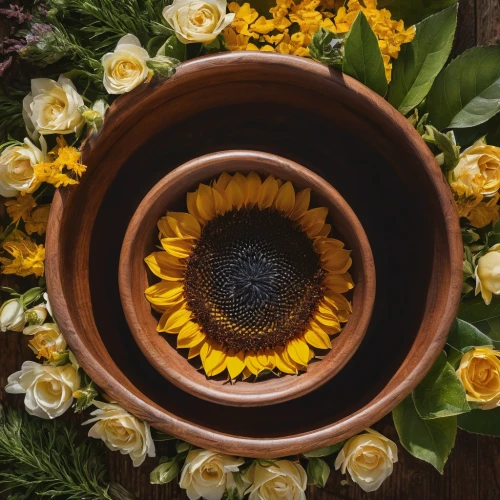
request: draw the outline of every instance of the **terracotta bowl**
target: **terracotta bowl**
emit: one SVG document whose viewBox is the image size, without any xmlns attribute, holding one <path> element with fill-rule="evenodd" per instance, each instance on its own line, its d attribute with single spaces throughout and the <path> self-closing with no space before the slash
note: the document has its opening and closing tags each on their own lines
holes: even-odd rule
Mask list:
<svg viewBox="0 0 500 500">
<path fill-rule="evenodd" d="M 260 406 L 280 403 L 303 395 L 319 387 L 340 371 L 357 349 L 368 327 L 375 299 L 375 269 L 371 249 L 365 233 L 357 217 L 337 191 L 323 179 L 309 170 L 287 159 L 267 153 L 247 151 L 224 151 L 203 156 L 190 161 L 172 171 L 153 187 L 139 205 L 128 227 L 124 240 L 120 258 L 119 281 L 122 304 L 129 327 L 144 355 L 161 374 L 178 387 L 198 397 L 220 404 L 240 406 Z M 206 182 L 218 176 L 223 172 L 233 173 L 237 172 L 246 173 L 254 171 L 264 176 L 271 174 L 285 181 L 291 181 L 297 189 L 312 188 L 314 206 L 326 206 L 329 210 L 329 221 L 334 229 L 334 235 L 343 241 L 352 252 L 354 265 L 351 271 L 356 285 L 353 296 L 353 314 L 342 331 L 332 339 L 332 348 L 321 361 L 312 362 L 305 373 L 295 376 L 287 375 L 254 381 L 240 381 L 230 385 L 225 378 L 208 379 L 167 341 L 169 334 L 160 335 L 156 330 L 158 315 L 154 313 L 144 295 L 144 289 L 160 280 L 147 272 L 144 258 L 152 252 L 158 244 L 157 221 L 169 210 L 176 209 L 185 210 L 185 193 L 195 190 L 200 182 Z"/>
<path fill-rule="evenodd" d="M 459 225 L 450 190 L 431 152 L 407 120 L 385 101 L 358 82 L 313 61 L 288 55 L 250 53 L 231 53 L 195 59 L 181 65 L 173 79 L 148 83 L 117 99 L 111 107 L 99 134 L 88 139 L 83 148 L 83 162 L 89 167 L 79 186 L 57 192 L 52 205 L 47 236 L 46 273 L 54 314 L 81 366 L 104 391 L 133 413 L 162 430 L 200 446 L 225 453 L 253 457 L 276 457 L 308 451 L 345 439 L 377 421 L 406 397 L 425 375 L 443 347 L 459 303 L 462 279 L 462 245 Z M 357 215 L 369 239 L 377 271 L 376 298 L 370 325 L 358 350 L 341 371 L 319 388 L 296 399 L 264 407 L 224 406 L 195 397 L 166 380 L 143 355 L 130 331 L 123 312 L 118 285 L 119 258 L 127 227 L 139 204 L 155 184 L 176 167 L 205 154 L 234 149 L 263 151 L 285 157 L 317 173 L 335 187 Z"/>
</svg>

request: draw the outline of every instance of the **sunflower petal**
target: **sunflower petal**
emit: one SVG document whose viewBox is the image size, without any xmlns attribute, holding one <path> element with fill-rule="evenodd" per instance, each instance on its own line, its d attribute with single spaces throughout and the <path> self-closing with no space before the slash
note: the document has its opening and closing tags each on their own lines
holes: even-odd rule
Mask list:
<svg viewBox="0 0 500 500">
<path fill-rule="evenodd" d="M 243 201 L 242 206 L 248 203 L 248 182 L 246 177 L 242 174 L 238 172 L 236 173 L 235 173 L 233 177 L 233 181 L 238 185 L 243 196 Z"/>
<path fill-rule="evenodd" d="M 199 343 L 199 344 L 191 348 L 190 349 L 188 353 L 188 359 L 192 359 L 200 355 L 201 350 L 206 343 Z"/>
<path fill-rule="evenodd" d="M 197 191 L 196 204 L 196 208 L 198 212 L 202 218 L 208 221 L 214 218 L 216 214 L 215 211 L 214 201 L 211 187 L 204 184 L 200 184 Z"/>
<path fill-rule="evenodd" d="M 327 237 L 331 230 L 332 226 L 329 224 L 324 224 L 322 229 L 320 231 L 316 236 L 317 237 Z"/>
<path fill-rule="evenodd" d="M 255 172 L 250 172 L 247 176 L 248 197 L 247 202 L 250 206 L 257 204 L 259 196 L 260 189 L 262 185 L 261 177 Z"/>
<path fill-rule="evenodd" d="M 166 215 L 158 221 L 157 226 L 159 230 L 160 234 L 160 239 L 167 237 L 177 237 L 177 235 L 172 229 L 168 223 Z"/>
<path fill-rule="evenodd" d="M 182 328 L 192 317 L 192 312 L 184 307 L 183 307 L 170 315 L 165 324 L 165 331 L 170 332 L 178 333 Z"/>
<path fill-rule="evenodd" d="M 253 375 L 257 375 L 262 371 L 264 370 L 264 366 L 263 368 L 258 362 L 255 354 L 251 351 L 245 354 L 245 364 L 246 366 Z"/>
<path fill-rule="evenodd" d="M 245 367 L 245 356 L 243 351 L 236 352 L 235 354 L 234 350 L 229 350 L 227 354 L 226 361 L 226 365 L 231 379 L 234 379 L 244 371 Z"/>
<path fill-rule="evenodd" d="M 261 186 L 258 198 L 258 207 L 262 210 L 271 207 L 277 195 L 279 188 L 277 180 L 270 174 Z"/>
<path fill-rule="evenodd" d="M 167 306 L 179 303 L 184 300 L 184 286 L 182 282 L 176 282 L 162 281 L 149 287 L 145 290 L 145 296 L 149 302 L 157 306 Z"/>
<path fill-rule="evenodd" d="M 295 338 L 288 343 L 286 347 L 287 351 L 289 355 L 294 361 L 300 365 L 306 366 L 309 360 L 309 348 L 306 342 L 301 338 Z"/>
<path fill-rule="evenodd" d="M 352 305 L 343 295 L 332 290 L 326 290 L 323 298 L 323 302 L 325 305 L 330 306 L 333 310 L 340 311 L 352 311 Z"/>
<path fill-rule="evenodd" d="M 329 289 L 339 293 L 344 293 L 352 289 L 354 286 L 350 273 L 338 274 L 327 273 L 324 279 L 324 285 Z"/>
<path fill-rule="evenodd" d="M 297 374 L 298 370 L 294 362 L 289 359 L 287 355 L 286 359 L 283 355 L 284 349 L 282 348 L 277 348 L 275 354 L 275 365 L 278 370 L 284 373 L 291 374 Z"/>
<path fill-rule="evenodd" d="M 304 231 L 310 228 L 315 227 L 319 224 L 321 224 L 321 229 L 323 225 L 328 214 L 328 209 L 325 207 L 318 207 L 307 211 L 299 220 L 299 221 Z"/>
<path fill-rule="evenodd" d="M 227 209 L 228 204 L 226 199 L 226 195 L 225 191 L 219 191 L 217 187 L 216 189 L 215 186 L 212 192 L 214 200 L 214 205 L 215 211 L 217 215 L 221 215 L 225 213 Z"/>
<path fill-rule="evenodd" d="M 213 187 L 217 189 L 220 193 L 220 191 L 224 191 L 231 180 L 232 176 L 226 172 L 223 172 L 215 182 Z"/>
<path fill-rule="evenodd" d="M 177 337 L 177 348 L 190 348 L 194 347 L 200 343 L 205 340 L 206 336 L 200 329 L 196 323 L 189 321 L 182 327 Z"/>
<path fill-rule="evenodd" d="M 185 268 L 185 264 L 178 259 L 165 252 L 154 252 L 145 258 L 145 262 L 153 274 L 162 279 L 169 281 L 178 281 L 183 279 Z"/>
<path fill-rule="evenodd" d="M 342 249 L 337 249 L 335 250 L 331 250 L 324 253 L 321 258 L 322 266 L 325 269 L 329 272 L 335 274 L 345 274 L 352 264 L 352 260 L 350 256 L 351 251 Z"/>
<path fill-rule="evenodd" d="M 226 195 L 227 205 L 226 205 L 228 210 L 232 210 L 234 208 L 240 209 L 244 205 L 245 201 L 245 196 L 241 189 L 240 185 L 235 181 L 234 177 L 229 183 L 225 191 Z"/>
<path fill-rule="evenodd" d="M 245 367 L 242 373 L 242 380 L 245 380 L 249 378 L 252 374 L 252 373 L 245 365 Z"/>
<path fill-rule="evenodd" d="M 331 349 L 331 342 L 329 337 L 325 332 L 321 333 L 317 331 L 307 330 L 304 335 L 304 338 L 307 343 L 312 346 L 319 349 Z"/>
<path fill-rule="evenodd" d="M 291 182 L 289 181 L 280 187 L 274 205 L 275 208 L 286 216 L 288 216 L 292 211 L 295 205 L 295 191 Z"/>
<path fill-rule="evenodd" d="M 197 193 L 198 192 L 188 192 L 186 196 L 186 203 L 188 211 L 193 217 L 195 217 L 198 222 L 202 225 L 206 224 L 207 221 L 200 215 L 196 207 Z"/>
<path fill-rule="evenodd" d="M 201 228 L 199 223 L 194 216 L 188 213 L 182 212 L 167 212 L 167 221 L 169 225 L 178 237 L 183 238 L 199 238 L 201 234 Z"/>
<path fill-rule="evenodd" d="M 323 254 L 329 251 L 335 251 L 344 248 L 344 243 L 339 240 L 333 238 L 329 238 L 319 237 L 314 240 L 314 248 L 318 253 Z"/>
<path fill-rule="evenodd" d="M 307 188 L 296 194 L 295 199 L 295 204 L 293 209 L 290 215 L 290 219 L 297 220 L 304 215 L 307 211 L 309 207 L 310 203 L 310 197 L 311 189 Z"/>
<path fill-rule="evenodd" d="M 193 247 L 196 243 L 196 240 L 192 238 L 162 238 L 161 241 L 162 246 L 166 252 L 175 257 L 180 258 L 187 258 L 191 253 Z"/>
<path fill-rule="evenodd" d="M 332 335 L 336 334 L 340 332 L 340 327 L 339 323 L 336 323 L 336 324 L 332 326 L 326 325 L 317 321 L 316 319 L 312 319 L 309 324 L 309 329 L 313 330 L 313 331 L 321 333 L 325 333 L 328 335 Z"/>
<path fill-rule="evenodd" d="M 225 351 L 221 347 L 216 344 L 212 344 L 211 348 L 208 353 L 206 357 L 202 359 L 203 365 L 205 372 L 208 376 L 212 376 L 217 374 L 221 372 L 225 367 Z M 223 368 L 215 373 L 216 369 L 222 365 L 223 363 Z"/>
</svg>

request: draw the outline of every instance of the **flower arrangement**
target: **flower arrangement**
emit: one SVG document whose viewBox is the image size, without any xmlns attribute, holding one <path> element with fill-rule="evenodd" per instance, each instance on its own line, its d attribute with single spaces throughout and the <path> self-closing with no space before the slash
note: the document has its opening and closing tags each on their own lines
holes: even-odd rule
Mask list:
<svg viewBox="0 0 500 500">
<path fill-rule="evenodd" d="M 461 222 L 464 247 L 462 304 L 443 353 L 418 387 L 392 413 L 402 447 L 442 472 L 454 443 L 457 427 L 473 432 L 499 435 L 500 369 L 498 297 L 500 293 L 500 121 L 500 46 L 475 47 L 448 63 L 457 21 L 457 5 L 450 1 L 414 8 L 379 6 L 375 0 L 302 0 L 254 1 L 228 4 L 223 0 L 126 0 L 49 0 L 25 10 L 14 6 L 8 11 L 14 25 L 9 38 L 3 42 L 0 66 L 0 195 L 6 198 L 4 224 L 0 237 L 0 274 L 22 278 L 0 288 L 5 297 L 0 309 L 0 330 L 24 333 L 37 361 L 27 361 L 8 379 L 7 392 L 24 395 L 26 411 L 37 420 L 11 412 L 0 417 L 0 462 L 9 465 L 11 471 L 0 476 L 0 485 L 17 493 L 63 494 L 78 498 L 128 498 L 117 484 L 105 484 L 102 470 L 88 445 L 72 446 L 76 433 L 51 420 L 74 408 L 75 413 L 94 409 L 85 424 L 93 424 L 88 435 L 129 456 L 136 467 L 155 454 L 155 441 L 173 441 L 169 451 L 151 474 L 151 483 L 164 484 L 177 479 L 189 497 L 271 499 L 280 495 L 290 499 L 304 499 L 307 483 L 323 487 L 334 467 L 367 492 L 375 490 L 391 473 L 398 457 L 397 445 L 371 429 L 340 443 L 295 457 L 269 461 L 233 457 L 198 448 L 169 436 L 152 433 L 148 425 L 112 401 L 93 384 L 78 365 L 52 315 L 44 279 L 44 239 L 53 189 L 72 189 L 86 173 L 79 149 L 84 135 L 98 133 L 113 100 L 155 79 L 170 78 L 179 64 L 194 57 L 230 50 L 255 50 L 307 57 L 338 69 L 364 83 L 405 115 L 433 152 L 449 184 Z M 188 213 L 168 213 L 159 223 L 163 250 L 145 259 L 149 267 L 162 281 L 145 292 L 151 303 L 163 313 L 158 330 L 176 333 L 178 346 L 199 357 L 209 377 L 227 370 L 230 378 L 253 376 L 268 368 L 292 374 L 305 369 L 315 351 L 329 347 L 329 339 L 349 317 L 350 305 L 342 294 L 354 286 L 348 274 L 351 258 L 340 242 L 330 238 L 322 207 L 309 208 L 308 192 L 296 192 L 289 182 L 239 175 L 219 177 L 212 185 L 201 185 L 187 200 Z M 314 320 L 281 351 L 266 353 L 265 361 L 242 346 L 216 346 L 194 320 L 189 304 L 189 272 L 185 259 L 192 254 L 193 241 L 202 242 L 202 229 L 241 212 L 242 216 L 288 219 L 304 240 L 317 248 L 321 258 L 318 265 L 327 277 L 326 292 L 317 298 Z M 40 478 L 40 463 L 51 463 L 53 476 Z M 54 442 L 58 457 L 47 447 Z M 40 454 L 40 461 L 24 459 Z"/>
</svg>

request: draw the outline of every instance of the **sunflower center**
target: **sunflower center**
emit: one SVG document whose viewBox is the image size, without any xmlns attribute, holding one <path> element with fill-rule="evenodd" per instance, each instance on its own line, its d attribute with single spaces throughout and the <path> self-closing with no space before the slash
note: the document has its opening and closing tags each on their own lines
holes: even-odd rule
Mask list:
<svg viewBox="0 0 500 500">
<path fill-rule="evenodd" d="M 228 349 L 252 351 L 283 346 L 290 340 L 304 333 L 323 295 L 323 275 L 319 255 L 313 250 L 313 243 L 295 222 L 270 209 L 262 210 L 256 208 L 233 210 L 211 220 L 204 227 L 200 238 L 187 263 L 185 278 L 185 293 L 188 305 L 204 332 L 212 339 Z"/>
</svg>

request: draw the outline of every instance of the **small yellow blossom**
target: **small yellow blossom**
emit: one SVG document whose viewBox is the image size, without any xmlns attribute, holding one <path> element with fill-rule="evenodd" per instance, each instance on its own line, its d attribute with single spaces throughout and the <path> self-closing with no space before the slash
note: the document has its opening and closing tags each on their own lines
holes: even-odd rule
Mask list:
<svg viewBox="0 0 500 500">
<path fill-rule="evenodd" d="M 38 245 L 21 232 L 17 232 L 13 238 L 9 239 L 2 244 L 2 250 L 12 257 L 0 257 L 1 271 L 2 274 L 14 274 L 23 277 L 33 274 L 37 277 L 43 276 L 44 272 L 44 268 L 45 250 L 44 245 Z"/>
<path fill-rule="evenodd" d="M 14 223 L 18 222 L 21 218 L 25 222 L 27 221 L 30 215 L 32 209 L 38 205 L 32 195 L 28 194 L 23 195 L 19 193 L 15 199 L 10 199 L 5 202 L 6 210 L 8 214 L 12 219 Z"/>
<path fill-rule="evenodd" d="M 36 233 L 39 235 L 43 235 L 46 231 L 47 227 L 49 214 L 50 210 L 50 205 L 43 205 L 33 210 L 26 221 L 25 226 L 26 232 L 30 235 Z"/>
</svg>

